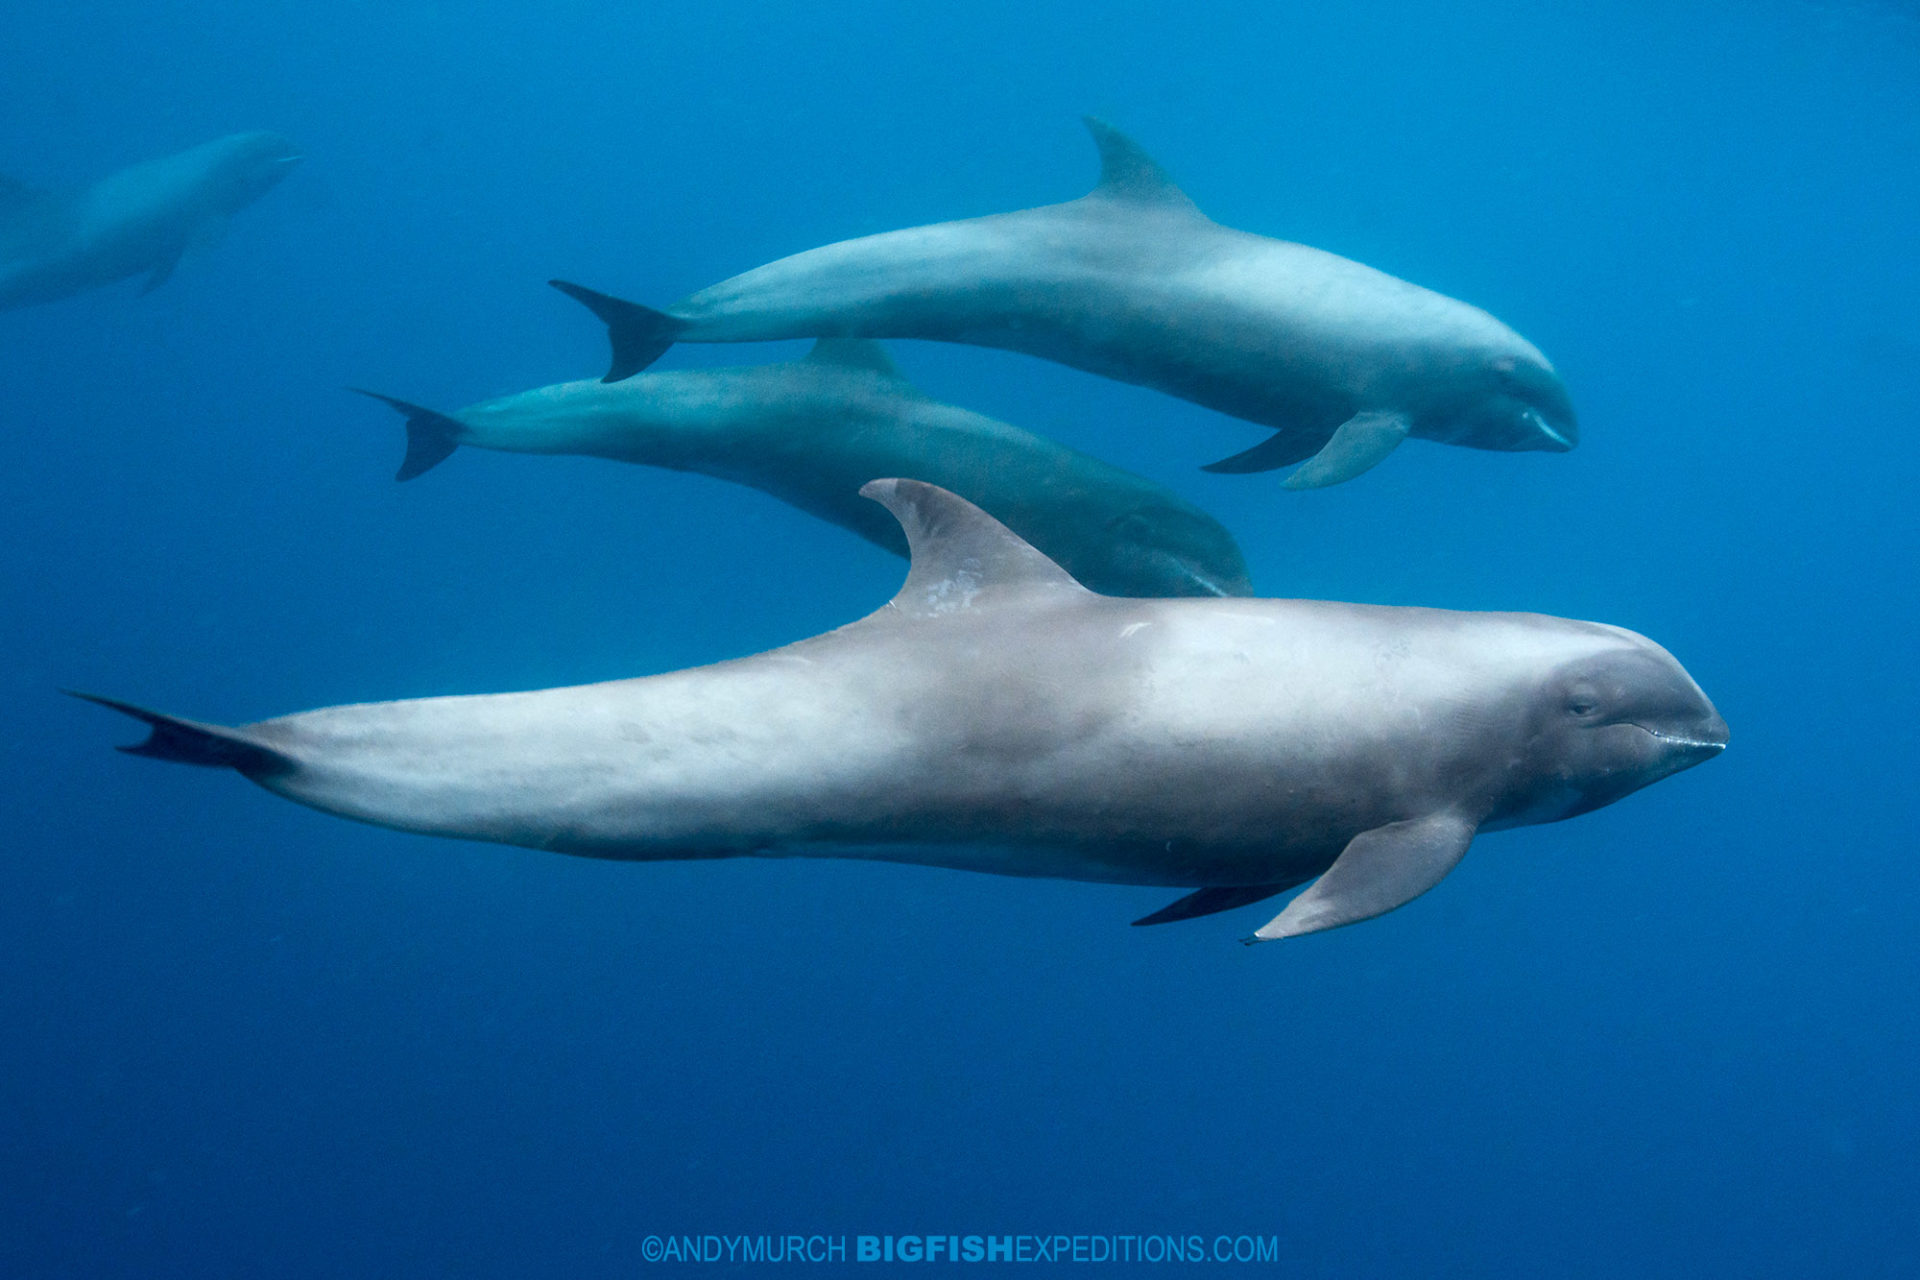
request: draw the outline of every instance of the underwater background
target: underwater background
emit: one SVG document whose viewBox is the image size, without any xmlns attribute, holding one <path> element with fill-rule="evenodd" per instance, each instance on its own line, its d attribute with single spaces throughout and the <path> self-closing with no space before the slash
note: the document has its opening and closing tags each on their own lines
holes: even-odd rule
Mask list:
<svg viewBox="0 0 1920 1280">
<path fill-rule="evenodd" d="M 132 283 L 0 316 L 0 1275 L 51 1276 L 636 1275 L 652 1234 L 1248 1234 L 1279 1239 L 1278 1271 L 1301 1276 L 1902 1276 L 1920 1269 L 1920 1014 L 1915 562 L 1920 558 L 1920 12 L 1908 4 L 1694 3 L 500 3 L 16 4 L 0 41 L 0 171 L 39 185 L 75 183 L 239 129 L 285 132 L 307 161 L 149 298 Z M 1125 128 L 1215 220 L 1337 252 L 1491 310 L 1550 355 L 1580 407 L 1582 446 L 1565 456 L 1410 446 L 1357 482 L 1315 493 L 1196 468 L 1263 439 L 1263 429 L 1157 394 L 996 351 L 894 342 L 895 358 L 928 393 L 1058 438 L 1177 488 L 1239 536 L 1260 594 L 1555 613 L 1631 626 L 1674 651 L 1733 725 L 1726 757 L 1586 818 L 1484 838 L 1439 889 L 1379 921 L 1274 947 L 1236 945 L 1273 905 L 1153 930 L 1127 928 L 1171 892 L 807 860 L 630 865 L 402 836 L 298 809 L 230 775 L 116 757 L 138 727 L 57 695 L 70 686 L 227 723 L 341 702 L 551 686 L 661 671 L 754 652 L 853 620 L 893 593 L 904 562 L 751 490 L 663 470 L 469 451 L 402 487 L 398 419 L 341 388 L 363 385 L 445 409 L 604 368 L 602 328 L 542 282 L 558 275 L 656 305 L 780 255 L 860 234 L 1074 198 L 1095 180 L 1082 112 Z M 660 369 L 791 358 L 792 344 L 674 348 Z"/>
</svg>

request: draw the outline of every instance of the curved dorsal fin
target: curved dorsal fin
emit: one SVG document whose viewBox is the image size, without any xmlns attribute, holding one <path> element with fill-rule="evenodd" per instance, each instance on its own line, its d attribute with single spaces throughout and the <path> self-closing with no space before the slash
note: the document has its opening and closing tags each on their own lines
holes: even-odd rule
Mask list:
<svg viewBox="0 0 1920 1280">
<path fill-rule="evenodd" d="M 868 339 L 824 337 L 819 339 L 804 358 L 806 362 L 835 365 L 861 369 L 897 378 L 902 376 L 888 351 L 879 343 Z"/>
<path fill-rule="evenodd" d="M 913 617 L 933 617 L 1033 592 L 1067 592 L 1076 595 L 1091 595 L 1067 572 L 984 511 L 952 493 L 921 481 L 889 478 L 870 481 L 859 492 L 887 507 L 901 525 L 910 546 L 911 565 L 908 577 L 888 608 Z"/>
<path fill-rule="evenodd" d="M 1097 117 L 1085 116 L 1083 121 L 1093 138 L 1100 155 L 1101 177 L 1092 195 L 1114 199 L 1198 211 L 1192 200 L 1173 183 L 1164 170 L 1136 142 Z"/>
</svg>

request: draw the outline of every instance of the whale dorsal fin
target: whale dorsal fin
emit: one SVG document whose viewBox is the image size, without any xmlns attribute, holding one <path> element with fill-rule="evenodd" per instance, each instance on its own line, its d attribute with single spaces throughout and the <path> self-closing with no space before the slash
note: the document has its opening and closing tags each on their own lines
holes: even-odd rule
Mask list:
<svg viewBox="0 0 1920 1280">
<path fill-rule="evenodd" d="M 1083 120 L 1100 152 L 1101 176 L 1092 196 L 1198 212 L 1192 200 L 1172 182 L 1164 170 L 1134 141 L 1104 121 L 1087 115 Z"/>
<path fill-rule="evenodd" d="M 823 337 L 819 339 L 804 358 L 806 362 L 861 369 L 897 378 L 902 376 L 888 351 L 879 343 L 868 339 Z"/>
<path fill-rule="evenodd" d="M 976 607 L 1012 596 L 1040 592 L 1091 595 L 1066 571 L 984 511 L 949 491 L 912 479 L 878 479 L 863 485 L 861 494 L 887 507 L 901 525 L 910 546 L 911 566 L 907 579 L 887 609 L 912 617 L 931 617 Z"/>
</svg>

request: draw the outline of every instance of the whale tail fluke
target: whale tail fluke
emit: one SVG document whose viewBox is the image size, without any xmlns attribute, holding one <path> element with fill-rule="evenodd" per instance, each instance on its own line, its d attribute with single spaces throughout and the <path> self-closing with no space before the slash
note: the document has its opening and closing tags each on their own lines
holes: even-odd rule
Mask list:
<svg viewBox="0 0 1920 1280">
<path fill-rule="evenodd" d="M 125 714 L 149 726 L 150 736 L 142 742 L 116 748 L 125 753 L 192 765 L 232 768 L 253 777 L 284 772 L 294 767 L 292 759 L 256 740 L 244 730 L 181 719 L 107 697 L 63 689 L 68 695 Z"/>
<path fill-rule="evenodd" d="M 346 388 L 351 391 L 385 403 L 400 413 L 405 420 L 408 447 L 395 477 L 396 481 L 408 481 L 430 470 L 455 452 L 467 429 L 464 425 L 452 417 L 404 400 L 360 388 Z"/>
<path fill-rule="evenodd" d="M 686 322 L 662 312 L 561 280 L 550 280 L 550 285 L 588 308 L 607 325 L 612 358 L 610 368 L 602 380 L 609 383 L 621 381 L 647 368 L 678 340 L 678 336 L 686 327 Z"/>
</svg>

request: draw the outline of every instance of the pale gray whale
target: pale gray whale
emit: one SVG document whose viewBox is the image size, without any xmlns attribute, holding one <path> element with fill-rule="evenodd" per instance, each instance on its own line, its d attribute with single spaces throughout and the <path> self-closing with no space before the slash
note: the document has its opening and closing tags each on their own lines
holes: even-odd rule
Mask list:
<svg viewBox="0 0 1920 1280">
<path fill-rule="evenodd" d="M 369 391 L 407 416 L 408 448 L 397 479 L 416 477 L 463 445 L 514 452 L 589 455 L 700 473 L 752 486 L 904 556 L 909 548 L 898 524 L 884 509 L 860 496 L 860 486 L 875 475 L 915 475 L 957 493 L 987 510 L 1096 592 L 1137 597 L 1251 594 L 1242 552 L 1224 526 L 1162 486 L 1040 436 L 928 397 L 901 376 L 882 346 L 863 340 L 822 339 L 803 360 L 766 366 L 650 373 L 614 385 L 591 381 L 558 384 L 477 404 L 448 415 Z"/>
<path fill-rule="evenodd" d="M 73 192 L 44 192 L 0 175 L 0 310 L 51 301 L 145 273 L 144 293 L 165 282 L 188 247 L 218 239 L 230 215 L 259 198 L 281 181 L 302 158 L 290 142 L 274 133 L 253 132 L 220 138 L 183 152 L 134 165 Z"/>
<path fill-rule="evenodd" d="M 614 356 L 608 381 L 632 375 L 677 342 L 732 342 L 822 336 L 928 339 L 1020 351 L 1124 382 L 1144 385 L 1277 430 L 1270 439 L 1207 469 L 1225 472 L 1267 471 L 1311 458 L 1285 482 L 1294 489 L 1331 485 L 1363 473 L 1408 436 L 1483 449 L 1567 451 L 1578 442 L 1575 414 L 1559 378 L 1540 351 L 1486 312 L 1321 250 L 1225 228 L 1207 219 L 1136 144 L 1102 122 L 1088 119 L 1103 165 L 1093 193 L 1068 203 L 863 237 L 796 254 L 698 291 L 662 313 L 560 280 L 553 282 L 607 322 Z"/>
<path fill-rule="evenodd" d="M 1258 901 L 1320 876 L 1250 941 L 1314 932 L 1380 915 L 1433 888 L 1462 857 L 1475 832 L 1572 818 L 1721 753 L 1728 728 L 1698 686 L 1663 648 L 1624 628 L 1532 615 L 1246 599 L 1128 600 L 1094 595 L 988 515 L 945 491 L 910 480 L 874 480 L 865 490 L 898 516 L 914 553 L 904 586 L 879 612 L 833 631 L 752 657 L 653 676 L 556 690 L 331 707 L 229 729 L 95 697 L 152 728 L 131 753 L 236 770 L 271 791 L 326 812 L 401 830 L 604 858 L 644 860 L 805 855 L 898 861 L 1016 875 L 1189 888 L 1189 895 L 1140 923 L 1186 918 Z"/>
</svg>

